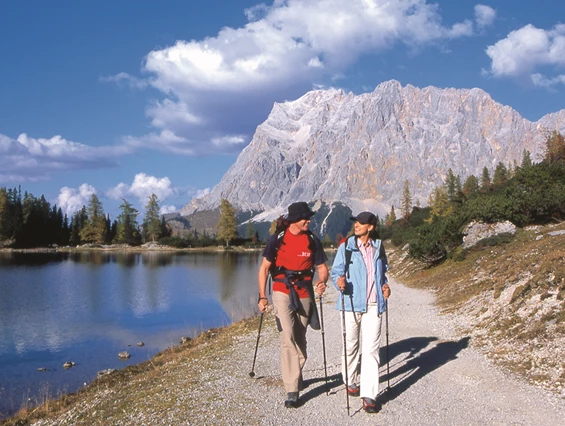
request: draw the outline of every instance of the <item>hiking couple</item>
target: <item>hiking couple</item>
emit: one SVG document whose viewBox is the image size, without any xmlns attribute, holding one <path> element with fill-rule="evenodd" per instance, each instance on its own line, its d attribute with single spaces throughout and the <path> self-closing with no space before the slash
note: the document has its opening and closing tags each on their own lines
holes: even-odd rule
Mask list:
<svg viewBox="0 0 565 426">
<path fill-rule="evenodd" d="M 319 239 L 308 230 L 313 213 L 306 202 L 297 202 L 289 205 L 287 218 L 279 218 L 277 229 L 267 243 L 258 275 L 259 298 L 258 305 L 261 314 L 266 311 L 268 304 L 266 289 L 269 272 L 273 278 L 272 299 L 280 340 L 281 375 L 287 396 L 284 407 L 295 408 L 299 405 L 299 394 L 303 385 L 302 371 L 307 357 L 306 329 L 309 324 L 315 330 L 320 329 L 314 293 L 321 295 L 325 292 L 329 274 L 326 264 L 327 259 Z M 381 241 L 376 238 L 377 219 L 373 213 L 364 212 L 350 218 L 354 223 L 354 234 L 339 246 L 332 268 L 331 275 L 335 286 L 343 295 L 337 303 L 337 309 L 343 311 L 342 329 L 347 337 L 342 355 L 342 373 L 350 396 L 362 396 L 364 411 L 371 413 L 378 412 L 376 400 L 379 383 L 379 356 L 381 316 L 386 309 L 386 299 L 391 295 L 385 273 L 388 267 L 385 253 Z M 312 282 L 316 271 L 319 280 Z M 357 367 L 361 361 L 361 374 Z"/>
</svg>

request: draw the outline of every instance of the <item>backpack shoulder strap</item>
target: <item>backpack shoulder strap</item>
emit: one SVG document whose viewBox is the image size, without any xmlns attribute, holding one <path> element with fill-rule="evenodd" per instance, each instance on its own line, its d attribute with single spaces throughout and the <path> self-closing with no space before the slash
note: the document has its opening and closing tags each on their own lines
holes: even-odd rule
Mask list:
<svg viewBox="0 0 565 426">
<path fill-rule="evenodd" d="M 344 275 L 348 275 L 349 265 L 351 264 L 352 250 L 348 249 L 348 244 L 350 239 L 352 238 L 356 239 L 354 235 L 348 237 L 346 241 L 343 243 L 345 246 L 345 260 L 344 271 Z"/>
</svg>

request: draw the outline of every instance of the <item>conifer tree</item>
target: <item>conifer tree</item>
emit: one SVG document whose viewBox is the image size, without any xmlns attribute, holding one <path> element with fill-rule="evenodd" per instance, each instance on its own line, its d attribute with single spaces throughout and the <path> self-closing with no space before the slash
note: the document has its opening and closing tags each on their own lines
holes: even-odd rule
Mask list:
<svg viewBox="0 0 565 426">
<path fill-rule="evenodd" d="M 499 162 L 496 167 L 495 170 L 493 178 L 493 185 L 496 186 L 500 186 L 507 182 L 508 178 L 507 173 L 508 175 L 508 171 L 505 165 L 501 162 Z"/>
<path fill-rule="evenodd" d="M 388 215 L 387 215 L 385 219 L 386 221 L 386 226 L 389 227 L 397 220 L 394 208 L 394 206 L 391 206 L 391 209 Z"/>
<path fill-rule="evenodd" d="M 106 222 L 102 204 L 97 196 L 94 192 L 90 199 L 87 211 L 88 218 L 85 225 L 80 232 L 81 241 L 99 244 L 104 242 L 106 230 Z"/>
<path fill-rule="evenodd" d="M 524 149 L 522 155 L 522 159 L 520 167 L 523 169 L 533 166 L 532 165 L 531 153 L 528 151 Z"/>
<path fill-rule="evenodd" d="M 410 190 L 409 181 L 405 180 L 403 189 L 402 204 L 401 208 L 402 210 L 402 215 L 404 219 L 408 218 L 408 217 L 412 211 L 412 198 Z"/>
<path fill-rule="evenodd" d="M 229 246 L 229 242 L 237 237 L 237 223 L 236 214 L 235 210 L 230 202 L 226 199 L 222 198 L 220 202 L 220 219 L 217 225 L 218 234 L 217 235 L 218 239 L 225 240 L 227 246 Z"/>
<path fill-rule="evenodd" d="M 463 185 L 462 191 L 464 195 L 468 198 L 472 195 L 478 192 L 479 188 L 478 180 L 474 175 L 470 175 L 465 181 Z"/>
<path fill-rule="evenodd" d="M 154 241 L 158 240 L 161 236 L 161 223 L 159 211 L 160 209 L 157 198 L 156 194 L 152 193 L 148 198 L 148 202 L 145 207 L 146 209 L 144 221 L 142 225 L 144 234 L 145 241 Z"/>
<path fill-rule="evenodd" d="M 548 163 L 553 164 L 555 163 L 560 164 L 565 164 L 565 138 L 560 132 L 554 131 L 547 136 L 546 141 L 546 153 L 545 158 Z"/>
<path fill-rule="evenodd" d="M 454 174 L 451 168 L 449 168 L 448 171 L 445 184 L 447 197 L 450 202 L 451 202 L 455 201 L 457 193 L 456 188 L 456 179 Z"/>
<path fill-rule="evenodd" d="M 480 188 L 482 192 L 488 192 L 491 188 L 491 180 L 489 171 L 487 167 L 485 166 L 482 171 L 481 180 L 481 184 Z"/>
<path fill-rule="evenodd" d="M 133 205 L 126 200 L 122 198 L 122 204 L 119 205 L 120 213 L 117 218 L 116 239 L 118 243 L 123 243 L 133 245 L 139 244 L 141 240 L 141 236 L 139 230 L 139 226 L 137 221 L 137 217 L 139 213 L 137 209 L 135 209 Z"/>
</svg>

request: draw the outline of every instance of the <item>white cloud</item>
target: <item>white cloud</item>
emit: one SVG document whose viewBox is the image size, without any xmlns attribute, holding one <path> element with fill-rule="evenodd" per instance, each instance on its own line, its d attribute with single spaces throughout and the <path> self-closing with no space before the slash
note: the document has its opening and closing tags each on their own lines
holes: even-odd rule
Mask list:
<svg viewBox="0 0 565 426">
<path fill-rule="evenodd" d="M 534 84 L 545 86 L 550 82 L 554 82 L 559 80 L 558 76 L 548 77 L 536 71 L 540 68 L 554 70 L 554 73 L 565 66 L 565 24 L 560 24 L 549 30 L 542 30 L 530 24 L 515 31 L 510 32 L 507 37 L 486 48 L 487 55 L 492 59 L 490 73 L 496 77 L 521 77 L 528 76 Z"/>
<path fill-rule="evenodd" d="M 477 4 L 474 9 L 475 13 L 475 20 L 478 28 L 483 28 L 491 25 L 496 17 L 496 11 L 489 6 L 484 5 L 480 4 Z"/>
<path fill-rule="evenodd" d="M 57 204 L 70 219 L 73 214 L 84 206 L 88 205 L 89 202 L 92 195 L 96 193 L 96 189 L 87 183 L 81 185 L 78 189 L 66 187 L 60 188 L 60 193 L 57 199 Z"/>
<path fill-rule="evenodd" d="M 561 84 L 565 85 L 565 74 L 559 75 L 552 78 L 548 78 L 539 73 L 535 73 L 531 75 L 532 83 L 536 86 L 547 88 L 551 88 L 557 85 L 561 85 Z"/>
<path fill-rule="evenodd" d="M 155 194 L 160 202 L 173 194 L 175 191 L 168 177 L 160 178 L 147 175 L 144 173 L 137 173 L 131 185 L 121 183 L 107 191 L 106 194 L 109 198 L 117 200 L 121 198 L 127 198 L 128 196 L 132 196 L 138 199 L 141 205 L 145 206 L 148 198 L 151 194 Z"/>
<path fill-rule="evenodd" d="M 160 208 L 160 212 L 158 212 L 162 215 L 176 212 L 177 210 L 176 206 L 172 205 L 164 205 Z"/>
<path fill-rule="evenodd" d="M 239 28 L 224 27 L 216 36 L 201 40 L 177 41 L 173 46 L 148 52 L 142 70 L 148 77 L 143 81 L 162 92 L 167 99 L 152 102 L 145 111 L 155 130 L 147 135 L 125 137 L 126 145 L 141 146 L 189 155 L 224 152 L 238 152 L 251 138 L 253 130 L 266 116 L 274 101 L 280 101 L 300 95 L 317 83 L 323 83 L 334 76 L 341 75 L 364 54 L 381 52 L 401 43 L 410 49 L 439 44 L 451 39 L 470 36 L 474 33 L 471 19 L 444 26 L 437 5 L 423 0 L 405 0 L 392 2 L 387 0 L 275 0 L 271 6 L 262 4 L 246 10 L 248 24 Z M 475 8 L 475 15 L 478 25 L 486 25 L 493 19 L 494 11 L 487 6 L 480 5 Z M 121 73 L 111 79 L 120 82 L 133 82 L 133 87 L 144 86 L 134 77 Z"/>
<path fill-rule="evenodd" d="M 92 169 L 117 166 L 115 158 L 131 152 L 133 148 L 126 146 L 108 146 L 94 147 L 67 140 L 58 135 L 49 139 L 41 138 L 33 138 L 24 133 L 19 135 L 16 140 L 0 134 L 0 169 L 2 173 L 0 177 L 0 183 L 13 182 L 24 182 L 48 180 L 53 173 L 60 171 Z"/>
<path fill-rule="evenodd" d="M 142 89 L 148 87 L 148 82 L 145 80 L 137 78 L 126 73 L 123 72 L 113 76 L 106 76 L 100 77 L 100 81 L 105 82 L 115 83 L 120 86 L 126 86 L 133 89 Z"/>
</svg>

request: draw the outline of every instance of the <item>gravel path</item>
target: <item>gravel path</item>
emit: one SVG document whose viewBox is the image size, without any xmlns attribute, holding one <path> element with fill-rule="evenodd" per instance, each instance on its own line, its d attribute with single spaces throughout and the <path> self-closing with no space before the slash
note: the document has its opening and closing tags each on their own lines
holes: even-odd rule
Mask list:
<svg viewBox="0 0 565 426">
<path fill-rule="evenodd" d="M 339 323 L 339 312 L 333 308 L 338 292 L 330 286 L 325 297 L 324 316 L 328 373 L 330 380 L 330 394 L 325 395 L 321 333 L 308 329 L 309 358 L 305 367 L 305 381 L 308 386 L 301 394 L 302 406 L 297 409 L 284 409 L 283 404 L 285 394 L 279 377 L 277 336 L 269 326 L 263 328 L 255 369 L 256 379 L 245 377 L 249 370 L 240 370 L 237 376 L 247 383 L 244 387 L 248 397 L 256 402 L 252 411 L 244 406 L 245 417 L 238 416 L 239 410 L 234 410 L 230 424 L 239 424 L 239 420 L 254 423 L 252 412 L 258 425 L 294 424 L 301 425 L 371 424 L 410 425 L 552 425 L 565 424 L 565 401 L 540 389 L 529 386 L 494 367 L 486 358 L 470 346 L 467 337 L 457 335 L 448 316 L 439 316 L 433 304 L 433 295 L 428 292 L 408 288 L 392 280 L 389 319 L 390 392 L 381 392 L 379 398 L 383 404 L 380 412 L 375 415 L 364 413 L 360 398 L 350 398 L 350 417 L 347 416 L 344 387 L 341 381 L 339 363 L 343 339 Z M 249 346 L 241 359 L 253 360 L 254 341 L 248 341 Z M 382 384 L 386 386 L 386 363 L 381 370 Z M 383 321 L 382 347 L 386 338 Z M 386 360 L 384 349 L 381 359 Z"/>
<path fill-rule="evenodd" d="M 377 414 L 368 414 L 362 411 L 360 398 L 350 398 L 351 414 L 347 415 L 345 394 L 340 375 L 340 357 L 343 339 L 339 325 L 340 313 L 333 308 L 338 292 L 330 285 L 324 299 L 324 316 L 329 387 L 329 395 L 325 391 L 321 333 L 308 329 L 309 356 L 304 373 L 306 388 L 300 395 L 301 406 L 296 409 L 284 409 L 285 394 L 279 372 L 278 337 L 272 315 L 265 315 L 253 378 L 249 378 L 257 334 L 249 333 L 234 337 L 232 345 L 207 358 L 206 366 L 193 360 L 163 372 L 160 383 L 148 392 L 142 405 L 122 407 L 112 391 L 101 392 L 96 400 L 112 400 L 117 414 L 103 424 L 122 425 L 361 425 L 387 424 L 397 426 L 412 425 L 565 425 L 565 400 L 538 388 L 532 387 L 493 366 L 484 356 L 470 346 L 467 338 L 456 334 L 454 321 L 447 316 L 440 316 L 433 304 L 433 295 L 426 291 L 411 289 L 391 280 L 392 295 L 390 301 L 389 323 L 390 391 L 378 395 L 383 409 Z M 78 405 L 54 422 L 40 421 L 35 425 L 102 424 L 91 419 L 102 405 L 95 401 Z M 381 370 L 383 390 L 387 381 L 385 364 Z M 143 386 L 138 383 L 132 383 L 132 393 Z M 383 324 L 382 343 L 384 348 L 386 336 Z M 381 360 L 386 360 L 386 353 L 383 348 Z"/>
</svg>

